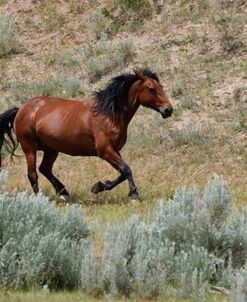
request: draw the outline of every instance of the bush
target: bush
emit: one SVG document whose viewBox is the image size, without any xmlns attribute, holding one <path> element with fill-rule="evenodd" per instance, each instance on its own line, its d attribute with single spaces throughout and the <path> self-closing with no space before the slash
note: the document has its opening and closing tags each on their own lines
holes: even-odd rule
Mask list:
<svg viewBox="0 0 247 302">
<path fill-rule="evenodd" d="M 243 261 L 247 259 L 246 234 L 247 227 L 245 214 L 240 214 L 233 210 L 231 196 L 227 186 L 222 177 L 215 176 L 202 194 L 196 186 L 190 190 L 183 188 L 175 193 L 174 197 L 165 205 L 160 201 L 149 220 L 143 221 L 137 216 L 133 216 L 126 222 L 116 225 L 109 225 L 105 233 L 103 256 L 97 262 L 91 246 L 89 262 L 84 258 L 82 270 L 82 281 L 84 290 L 89 285 L 89 292 L 94 292 L 105 295 L 110 298 L 122 294 L 127 296 L 152 297 L 161 295 L 191 298 L 195 301 L 208 301 L 208 290 L 211 284 L 229 287 L 236 271 L 243 265 Z"/>
<path fill-rule="evenodd" d="M 150 18 L 152 15 L 152 7 L 149 1 L 138 1 L 140 0 L 131 1 L 127 0 L 123 1 L 115 0 L 103 5 L 99 6 L 94 12 L 91 17 L 90 23 L 91 31 L 95 34 L 98 39 L 104 36 L 112 36 L 117 33 L 121 31 L 134 31 L 138 30 L 143 23 L 143 20 Z"/>
<path fill-rule="evenodd" d="M 16 52 L 17 48 L 16 30 L 14 17 L 8 14 L 5 15 L 0 17 L 0 58 L 10 54 Z"/>
<path fill-rule="evenodd" d="M 241 49 L 246 48 L 246 44 L 245 44 L 243 35 L 244 29 L 244 25 L 245 25 L 243 21 L 239 16 L 237 12 L 233 9 L 227 9 L 229 10 L 224 10 L 219 14 L 214 17 L 214 23 L 218 31 L 219 37 L 223 50 L 228 53 L 234 53 L 240 50 Z"/>
<path fill-rule="evenodd" d="M 132 41 L 126 40 L 114 46 L 110 43 L 100 41 L 96 43 L 85 43 L 80 53 L 82 59 L 81 66 L 84 73 L 89 78 L 92 83 L 98 80 L 104 75 L 115 70 L 122 70 L 130 62 L 134 59 L 135 55 L 135 49 Z"/>
<path fill-rule="evenodd" d="M 192 145 L 197 145 L 197 146 L 210 144 L 211 142 L 209 131 L 208 127 L 204 127 L 198 126 L 191 124 L 189 124 L 184 127 L 180 129 L 178 128 L 174 128 L 171 132 L 171 137 L 175 146 Z"/>
<path fill-rule="evenodd" d="M 196 186 L 189 190 L 183 188 L 177 191 L 167 203 L 160 201 L 152 213 L 143 220 L 136 215 L 121 223 L 108 225 L 104 232 L 103 240 L 104 246 L 102 251 L 94 250 L 94 245 L 78 207 L 69 206 L 63 214 L 41 194 L 28 196 L 25 192 L 9 195 L 2 192 L 0 196 L 0 286 L 16 288 L 30 288 L 46 284 L 51 288 L 80 288 L 87 293 L 104 296 L 109 299 L 119 296 L 148 298 L 160 296 L 189 298 L 193 301 L 208 301 L 210 284 L 231 288 L 231 301 L 241 302 L 246 300 L 247 218 L 247 207 L 240 213 L 234 210 L 229 190 L 222 177 L 215 175 L 202 193 Z M 0 183 L 3 187 L 5 174 L 0 173 Z"/>
<path fill-rule="evenodd" d="M 33 97 L 40 96 L 46 96 L 69 97 L 78 97 L 84 95 L 79 79 L 71 78 L 66 79 L 60 78 L 62 79 L 44 79 L 38 82 L 29 83 L 20 81 L 12 82 L 10 88 L 12 94 L 17 101 L 23 102 Z"/>
<path fill-rule="evenodd" d="M 81 243 L 89 234 L 89 230 L 83 218 L 82 213 L 76 206 L 68 206 L 65 213 L 62 213 L 41 194 L 29 196 L 27 193 L 21 193 L 10 195 L 1 192 L 0 197 L 0 286 L 10 287 L 20 289 L 36 287 L 45 284 L 52 288 L 67 288 L 71 289 L 78 288 L 80 281 L 80 274 L 81 258 L 83 254 Z"/>
</svg>

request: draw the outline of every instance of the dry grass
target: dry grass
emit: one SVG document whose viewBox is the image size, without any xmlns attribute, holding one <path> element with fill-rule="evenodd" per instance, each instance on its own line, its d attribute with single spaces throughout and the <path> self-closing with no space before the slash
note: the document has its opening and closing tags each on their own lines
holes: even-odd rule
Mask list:
<svg viewBox="0 0 247 302">
<path fill-rule="evenodd" d="M 34 302 L 32 301 L 39 302 L 72 302 L 76 301 L 81 302 L 91 302 L 108 301 L 104 299 L 94 298 L 91 296 L 86 295 L 80 292 L 75 292 L 71 293 L 65 292 L 51 293 L 37 292 L 33 291 L 35 292 L 23 293 L 10 292 L 4 293 L 0 292 L 0 301 L 8 302 L 12 302 L 16 301 L 21 302 Z M 188 302 L 192 301 L 188 299 L 176 298 L 171 298 L 161 297 L 163 298 L 147 299 L 151 302 L 154 301 L 161 302 L 165 300 L 167 302 Z M 211 295 L 210 302 L 226 302 L 226 298 L 224 296 L 216 295 Z M 110 301 L 114 302 L 124 302 L 129 301 L 124 298 L 116 299 Z M 138 302 L 143 301 L 143 299 L 132 299 L 133 302 Z"/>
</svg>

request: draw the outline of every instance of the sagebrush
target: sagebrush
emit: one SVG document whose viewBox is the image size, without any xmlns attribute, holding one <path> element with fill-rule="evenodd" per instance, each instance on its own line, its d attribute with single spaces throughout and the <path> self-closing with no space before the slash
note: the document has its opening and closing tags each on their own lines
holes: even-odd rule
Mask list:
<svg viewBox="0 0 247 302">
<path fill-rule="evenodd" d="M 202 193 L 196 185 L 192 189 L 180 188 L 168 202 L 160 201 L 151 213 L 144 218 L 136 215 L 123 222 L 117 224 L 109 223 L 107 227 L 102 226 L 103 250 L 95 249 L 95 242 L 79 208 L 75 206 L 69 206 L 62 213 L 53 204 L 40 194 L 29 196 L 25 193 L 0 193 L 0 274 L 1 286 L 9 288 L 30 288 L 45 285 L 51 288 L 78 288 L 93 295 L 113 298 L 120 295 L 128 297 L 155 297 L 162 296 L 190 298 L 194 301 L 208 301 L 210 286 L 222 286 L 230 289 L 232 301 L 240 302 L 245 300 L 247 246 L 247 207 L 241 213 L 234 209 L 231 195 L 228 187 L 223 178 L 216 175 Z M 5 173 L 0 173 L 0 185 L 4 186 Z"/>
</svg>

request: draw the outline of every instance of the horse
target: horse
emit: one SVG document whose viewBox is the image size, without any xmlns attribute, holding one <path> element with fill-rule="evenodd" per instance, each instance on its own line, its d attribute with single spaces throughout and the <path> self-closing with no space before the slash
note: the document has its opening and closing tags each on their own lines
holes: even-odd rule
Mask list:
<svg viewBox="0 0 247 302">
<path fill-rule="evenodd" d="M 4 145 L 7 151 L 13 156 L 19 142 L 25 155 L 27 166 L 27 175 L 34 193 L 38 193 L 39 189 L 36 167 L 36 155 L 38 150 L 44 151 L 39 170 L 51 183 L 61 199 L 68 201 L 70 196 L 64 185 L 54 175 L 52 171 L 53 165 L 58 156 L 59 152 L 72 156 L 97 156 L 106 161 L 121 174 L 116 179 L 96 182 L 90 190 L 96 194 L 103 191 L 112 189 L 127 179 L 129 186 L 129 198 L 135 200 L 139 198 L 138 190 L 133 178 L 131 169 L 121 157 L 120 151 L 126 142 L 128 125 L 140 105 L 158 111 L 164 119 L 172 116 L 173 108 L 165 93 L 157 75 L 148 69 L 143 69 L 130 74 L 121 74 L 111 79 L 105 89 L 94 92 L 92 98 L 87 100 L 74 100 L 55 97 L 42 96 L 36 97 L 22 104 L 20 108 L 15 107 L 4 112 L 0 115 L 0 169 L 1 167 L 1 150 Z M 16 137 L 13 136 L 13 130 Z"/>
</svg>

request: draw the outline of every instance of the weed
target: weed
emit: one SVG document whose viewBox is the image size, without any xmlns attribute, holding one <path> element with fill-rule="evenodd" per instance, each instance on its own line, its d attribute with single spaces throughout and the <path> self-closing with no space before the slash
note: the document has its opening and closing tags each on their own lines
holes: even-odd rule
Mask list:
<svg viewBox="0 0 247 302">
<path fill-rule="evenodd" d="M 224 10 L 213 18 L 214 22 L 215 25 L 218 31 L 220 41 L 224 51 L 228 53 L 235 53 L 240 50 L 246 47 L 242 34 L 244 31 L 244 24 L 243 19 L 239 18 L 238 14 L 236 14 L 234 10 Z"/>
<path fill-rule="evenodd" d="M 46 56 L 44 57 L 44 61 L 47 65 L 52 66 L 56 66 L 61 68 L 71 69 L 71 70 L 77 66 L 78 64 L 78 60 L 76 60 L 71 52 L 67 52 L 63 50 L 52 53 L 48 56 Z"/>
<path fill-rule="evenodd" d="M 181 105 L 183 109 L 195 110 L 197 107 L 198 106 L 194 95 L 192 92 L 186 92 L 181 102 Z"/>
<path fill-rule="evenodd" d="M 174 81 L 172 87 L 172 91 L 171 93 L 172 97 L 178 97 L 182 95 L 183 93 L 183 84 L 182 82 L 177 80 L 178 81 Z"/>
<path fill-rule="evenodd" d="M 57 80 L 51 79 L 45 79 L 42 81 L 30 83 L 20 81 L 12 82 L 10 88 L 12 94 L 17 101 L 24 102 L 32 97 L 41 96 L 39 95 L 48 96 L 52 96 L 75 97 L 84 96 L 79 79 L 69 78 L 65 79 L 61 78 Z"/>
<path fill-rule="evenodd" d="M 132 61 L 135 56 L 135 52 L 133 43 L 129 40 L 118 43 L 120 44 L 113 46 L 109 43 L 99 41 L 95 44 L 89 43 L 84 44 L 83 48 L 80 52 L 82 60 L 82 64 L 81 65 L 84 72 L 86 74 L 89 76 L 91 82 L 94 82 L 98 80 L 104 75 L 113 70 L 119 70 L 126 66 L 130 62 Z"/>
<path fill-rule="evenodd" d="M 160 44 L 161 47 L 165 49 L 168 47 L 171 47 L 172 45 L 179 46 L 184 46 L 188 44 L 193 43 L 198 39 L 197 35 L 194 33 L 192 34 L 191 34 L 182 39 L 170 39 L 166 41 L 162 41 Z"/>
<path fill-rule="evenodd" d="M 143 23 L 143 20 L 152 16 L 152 8 L 148 0 L 142 1 L 137 0 L 133 1 L 126 0 L 124 1 L 114 0 L 116 1 L 109 2 L 108 5 L 103 5 L 95 10 L 91 18 L 91 29 L 98 39 L 104 35 L 111 36 L 122 30 L 127 30 L 134 31 L 138 30 Z M 128 22 L 125 21 L 128 20 Z"/>
<path fill-rule="evenodd" d="M 70 13 L 74 14 L 75 15 L 83 13 L 85 9 L 84 6 L 83 1 L 70 0 L 69 3 L 69 7 Z"/>
<path fill-rule="evenodd" d="M 55 29 L 59 29 L 64 25 L 65 21 L 65 16 L 60 12 L 59 12 L 54 4 L 47 2 L 40 2 L 38 6 L 38 11 L 41 17 L 47 31 L 52 31 Z"/>
<path fill-rule="evenodd" d="M 209 131 L 207 127 L 204 128 L 190 124 L 180 129 L 176 128 L 171 131 L 171 137 L 173 141 L 175 146 L 192 145 L 199 145 L 203 144 L 204 145 L 210 143 Z"/>
<path fill-rule="evenodd" d="M 13 16 L 8 14 L 4 15 L 5 16 L 0 17 L 0 58 L 10 54 L 16 52 L 18 47 L 17 44 L 16 31 L 15 20 Z"/>
</svg>

